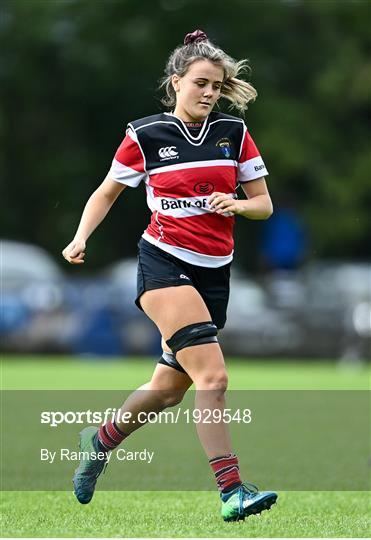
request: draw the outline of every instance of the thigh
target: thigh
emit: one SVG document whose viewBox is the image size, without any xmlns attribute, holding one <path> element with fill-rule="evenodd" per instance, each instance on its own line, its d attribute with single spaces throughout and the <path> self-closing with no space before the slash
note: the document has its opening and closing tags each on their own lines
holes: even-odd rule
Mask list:
<svg viewBox="0 0 371 540">
<path fill-rule="evenodd" d="M 140 301 L 142 309 L 151 320 L 157 325 L 164 340 L 166 341 L 178 330 L 193 323 L 211 321 L 211 316 L 201 296 L 193 286 L 185 286 L 170 287 L 147 291 L 142 295 Z"/>
</svg>

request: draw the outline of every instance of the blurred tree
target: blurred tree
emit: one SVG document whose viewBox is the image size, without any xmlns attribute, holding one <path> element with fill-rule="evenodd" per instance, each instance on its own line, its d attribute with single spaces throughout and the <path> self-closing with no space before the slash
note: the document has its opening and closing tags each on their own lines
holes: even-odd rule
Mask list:
<svg viewBox="0 0 371 540">
<path fill-rule="evenodd" d="M 251 59 L 252 81 L 259 91 L 259 98 L 246 114 L 246 120 L 270 170 L 269 184 L 274 200 L 284 191 L 295 201 L 298 212 L 304 217 L 311 236 L 311 255 L 320 257 L 363 258 L 368 254 L 368 213 L 371 197 L 368 181 L 370 168 L 369 128 L 370 84 L 370 2 L 361 0 L 325 1 L 284 0 L 264 1 L 231 0 L 227 3 L 218 1 L 174 0 L 137 1 L 133 0 L 2 0 L 0 7 L 0 164 L 3 178 L 1 219 L 3 236 L 41 244 L 57 255 L 72 237 L 85 201 L 106 174 L 115 150 L 124 135 L 127 121 L 162 110 L 156 87 L 170 51 L 181 42 L 185 33 L 199 27 L 234 57 Z M 99 267 L 115 259 L 135 254 L 136 243 L 148 220 L 143 188 L 125 191 L 108 218 L 89 242 L 88 267 Z M 236 229 L 236 259 L 251 270 L 256 266 L 256 249 L 261 229 L 260 224 L 238 221 Z"/>
</svg>

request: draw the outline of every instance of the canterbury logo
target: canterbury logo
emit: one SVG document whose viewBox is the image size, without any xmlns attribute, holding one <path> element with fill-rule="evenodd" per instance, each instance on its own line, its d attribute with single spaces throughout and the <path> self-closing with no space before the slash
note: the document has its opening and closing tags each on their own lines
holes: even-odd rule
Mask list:
<svg viewBox="0 0 371 540">
<path fill-rule="evenodd" d="M 175 159 L 179 157 L 178 150 L 177 152 L 176 146 L 169 146 L 171 147 L 166 147 L 160 148 L 159 152 L 158 152 L 161 159 L 161 160 L 168 159 Z"/>
</svg>

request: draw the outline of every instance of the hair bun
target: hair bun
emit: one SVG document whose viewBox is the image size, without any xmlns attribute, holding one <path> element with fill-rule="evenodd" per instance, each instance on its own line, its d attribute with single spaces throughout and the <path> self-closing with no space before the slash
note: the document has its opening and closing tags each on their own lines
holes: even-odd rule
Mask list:
<svg viewBox="0 0 371 540">
<path fill-rule="evenodd" d="M 194 32 L 186 34 L 186 35 L 184 39 L 184 45 L 188 45 L 190 44 L 197 43 L 208 40 L 207 36 L 202 30 L 198 29 L 194 31 Z"/>
</svg>

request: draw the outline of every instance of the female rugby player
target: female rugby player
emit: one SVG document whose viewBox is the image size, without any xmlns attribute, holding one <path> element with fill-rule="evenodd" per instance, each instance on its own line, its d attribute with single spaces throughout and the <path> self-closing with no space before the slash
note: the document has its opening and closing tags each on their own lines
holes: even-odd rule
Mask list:
<svg viewBox="0 0 371 540">
<path fill-rule="evenodd" d="M 233 256 L 233 226 L 236 215 L 251 219 L 267 219 L 272 213 L 272 205 L 264 177 L 267 173 L 264 163 L 242 119 L 212 111 L 220 97 L 227 98 L 238 111 L 245 111 L 248 102 L 256 97 L 256 90 L 238 76 L 246 65 L 246 60 L 237 62 L 220 49 L 213 45 L 202 31 L 198 30 L 185 36 L 184 44 L 176 48 L 170 56 L 162 86 L 167 90 L 164 104 L 174 110 L 133 121 L 128 124 L 126 135 L 116 153 L 107 176 L 87 202 L 74 239 L 63 251 L 64 258 L 71 264 L 83 264 L 87 240 L 106 215 L 121 192 L 129 186 L 136 187 L 143 181 L 146 187 L 148 204 L 152 212 L 151 222 L 139 242 L 137 304 L 157 326 L 162 336 L 163 354 L 154 371 L 151 381 L 129 396 L 120 410 L 121 414 L 130 412 L 131 422 L 122 423 L 118 417 L 99 428 L 87 427 L 80 433 L 80 449 L 94 455 L 98 452 L 105 456 L 144 423 L 136 422 L 139 412 L 157 412 L 179 403 L 193 382 L 196 389 L 195 407 L 202 411 L 224 411 L 227 375 L 222 352 L 217 340 L 217 331 L 225 326 L 229 289 L 230 264 Z M 197 423 L 198 435 L 214 472 L 222 503 L 222 518 L 227 521 L 239 520 L 268 508 L 277 500 L 275 492 L 259 492 L 255 485 L 241 482 L 237 456 L 233 453 L 227 423 Z M 97 479 L 106 463 L 106 458 L 82 460 L 74 476 L 75 494 L 80 503 L 86 504 L 92 499 Z M 248 199 L 238 200 L 235 194 L 239 183 Z"/>
</svg>

